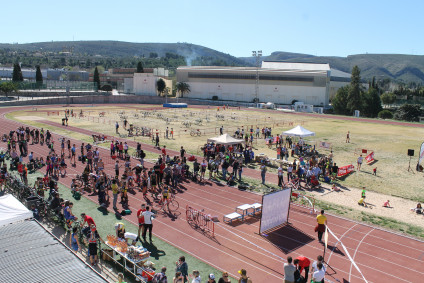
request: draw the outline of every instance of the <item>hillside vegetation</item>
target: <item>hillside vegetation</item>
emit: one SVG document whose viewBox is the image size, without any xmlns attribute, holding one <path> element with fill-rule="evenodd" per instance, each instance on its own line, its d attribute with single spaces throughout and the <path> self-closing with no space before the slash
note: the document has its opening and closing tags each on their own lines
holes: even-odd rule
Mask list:
<svg viewBox="0 0 424 283">
<path fill-rule="evenodd" d="M 67 65 L 72 67 L 76 66 L 86 70 L 96 65 L 103 65 L 106 69 L 112 67 L 135 67 L 137 61 L 143 60 L 146 67 L 165 67 L 174 69 L 183 63 L 187 65 L 254 66 L 254 57 L 242 57 L 238 58 L 203 46 L 187 43 L 136 43 L 116 41 L 64 41 L 62 42 L 45 42 L 21 44 L 0 44 L 0 63 L 4 66 L 10 66 L 17 61 L 22 62 L 24 67 L 34 67 L 39 64 L 45 67 L 62 67 Z M 418 84 L 424 84 L 424 56 L 418 55 L 384 54 L 367 54 L 351 55 L 346 57 L 324 56 L 316 56 L 305 54 L 276 51 L 269 56 L 263 56 L 262 60 L 297 62 L 320 63 L 329 63 L 331 67 L 349 73 L 356 64 L 361 70 L 361 77 L 366 80 L 371 80 L 374 76 L 378 79 L 389 79 L 399 82 L 414 82 Z M 166 57 L 179 60 L 164 61 L 160 59 Z M 180 57 L 174 58 L 168 54 L 180 55 Z"/>
</svg>

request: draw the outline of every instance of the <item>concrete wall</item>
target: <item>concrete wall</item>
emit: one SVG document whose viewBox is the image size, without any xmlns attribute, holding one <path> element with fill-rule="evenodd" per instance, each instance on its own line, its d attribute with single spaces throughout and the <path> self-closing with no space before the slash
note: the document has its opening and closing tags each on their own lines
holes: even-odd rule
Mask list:
<svg viewBox="0 0 424 283">
<path fill-rule="evenodd" d="M 290 104 L 295 99 L 304 102 L 305 104 L 322 105 L 327 105 L 329 100 L 326 100 L 326 87 L 317 87 L 312 85 L 306 86 L 283 85 L 279 84 L 259 84 L 259 101 L 264 102 L 272 102 L 278 104 Z M 184 95 L 189 98 L 208 99 L 212 99 L 213 96 L 217 96 L 219 100 L 227 100 L 247 102 L 252 102 L 255 97 L 255 84 L 253 83 L 248 84 L 228 83 L 189 82 L 191 92 Z"/>
<path fill-rule="evenodd" d="M 69 97 L 63 97 L 40 99 L 15 101 L 0 103 L 0 107 L 23 106 L 52 105 L 87 104 L 161 104 L 165 103 L 165 98 L 156 96 L 132 95 L 106 96 L 92 95 L 91 96 Z M 168 98 L 168 103 L 175 103 L 173 102 L 185 103 L 195 105 L 221 105 L 242 106 L 246 107 L 253 106 L 253 104 L 234 102 L 213 101 L 207 100 L 201 100 L 182 98 L 177 99 L 175 98 Z"/>
</svg>

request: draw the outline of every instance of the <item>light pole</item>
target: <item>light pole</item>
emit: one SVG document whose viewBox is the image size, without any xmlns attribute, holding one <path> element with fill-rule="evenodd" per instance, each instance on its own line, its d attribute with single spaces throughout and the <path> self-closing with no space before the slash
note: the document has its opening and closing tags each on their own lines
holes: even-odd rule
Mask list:
<svg viewBox="0 0 424 283">
<path fill-rule="evenodd" d="M 255 57 L 256 61 L 256 73 L 255 90 L 255 102 L 258 103 L 259 101 L 258 94 L 259 96 L 259 75 L 260 59 L 262 55 L 262 51 L 260 50 L 258 51 L 252 51 L 252 56 Z"/>
</svg>

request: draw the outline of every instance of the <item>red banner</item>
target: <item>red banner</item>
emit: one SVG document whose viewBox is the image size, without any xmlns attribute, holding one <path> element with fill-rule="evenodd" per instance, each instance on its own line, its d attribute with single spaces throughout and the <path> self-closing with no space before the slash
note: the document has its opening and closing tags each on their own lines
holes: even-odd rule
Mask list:
<svg viewBox="0 0 424 283">
<path fill-rule="evenodd" d="M 365 157 L 365 160 L 368 162 L 366 163 L 370 163 L 370 162 L 374 161 L 374 152 L 371 152 L 370 154 Z"/>
<path fill-rule="evenodd" d="M 354 166 L 352 165 L 346 165 L 348 166 L 339 167 L 337 176 L 340 177 L 340 176 L 344 176 L 354 171 Z"/>
</svg>

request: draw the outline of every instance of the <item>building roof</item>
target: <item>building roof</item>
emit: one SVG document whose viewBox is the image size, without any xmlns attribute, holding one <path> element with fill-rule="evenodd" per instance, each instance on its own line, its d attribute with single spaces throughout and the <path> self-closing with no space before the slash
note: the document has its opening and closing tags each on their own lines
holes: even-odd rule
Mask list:
<svg viewBox="0 0 424 283">
<path fill-rule="evenodd" d="M 0 227 L 0 266 L 2 282 L 88 282 L 92 283 L 108 281 L 78 258 L 62 243 L 57 239 L 48 233 L 40 224 L 33 220 L 27 220 L 22 222 L 18 222 Z"/>
<path fill-rule="evenodd" d="M 262 64 L 262 68 L 269 69 L 291 70 L 304 71 L 329 71 L 330 67 L 328 63 L 324 64 L 318 63 L 300 63 L 290 62 L 268 61 L 263 61 Z"/>
</svg>

